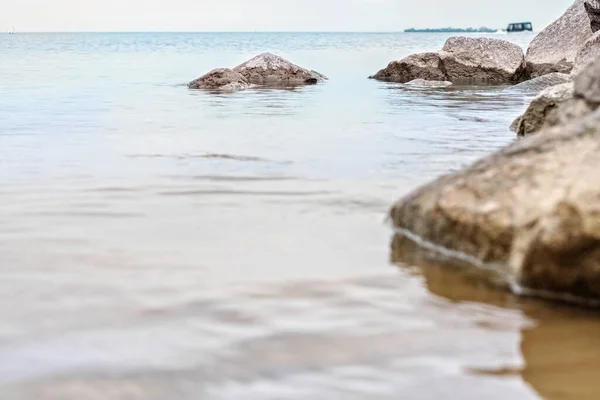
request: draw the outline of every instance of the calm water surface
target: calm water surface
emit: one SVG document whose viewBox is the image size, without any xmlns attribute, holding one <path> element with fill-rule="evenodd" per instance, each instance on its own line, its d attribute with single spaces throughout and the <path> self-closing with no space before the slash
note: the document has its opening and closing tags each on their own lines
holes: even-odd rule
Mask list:
<svg viewBox="0 0 600 400">
<path fill-rule="evenodd" d="M 507 126 L 524 108 L 530 96 L 492 87 L 423 89 L 376 82 L 365 78 L 394 60 L 415 52 L 440 49 L 448 34 L 23 34 L 0 36 L 0 396 L 2 400 L 329 399 L 597 399 L 600 394 L 600 319 L 585 312 L 515 297 L 487 288 L 475 279 L 423 260 L 400 261 L 384 216 L 392 202 L 429 179 L 461 167 L 514 139 Z M 215 67 L 232 67 L 262 51 L 271 51 L 330 76 L 326 84 L 293 90 L 253 90 L 224 96 L 189 91 L 184 84 Z M 525 48 L 533 35 L 507 36 Z"/>
</svg>

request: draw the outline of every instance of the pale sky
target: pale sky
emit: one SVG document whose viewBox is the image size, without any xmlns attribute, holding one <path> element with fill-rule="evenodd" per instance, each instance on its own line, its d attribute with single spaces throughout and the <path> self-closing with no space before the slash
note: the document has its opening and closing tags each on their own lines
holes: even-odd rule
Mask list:
<svg viewBox="0 0 600 400">
<path fill-rule="evenodd" d="M 6 31 L 13 26 L 19 32 L 32 31 L 398 31 L 412 27 L 452 27 L 483 26 L 502 29 L 510 22 L 533 21 L 535 30 L 539 30 L 558 17 L 574 1 L 570 0 L 0 0 L 0 30 Z"/>
</svg>

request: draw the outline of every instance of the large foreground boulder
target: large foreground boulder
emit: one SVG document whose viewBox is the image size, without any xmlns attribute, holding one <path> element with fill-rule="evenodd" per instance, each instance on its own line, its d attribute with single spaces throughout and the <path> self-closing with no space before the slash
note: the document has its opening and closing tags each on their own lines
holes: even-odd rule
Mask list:
<svg viewBox="0 0 600 400">
<path fill-rule="evenodd" d="M 231 91 L 242 90 L 250 87 L 250 84 L 242 74 L 237 73 L 230 69 L 221 68 L 219 69 L 215 69 L 195 80 L 189 83 L 188 87 L 191 89 L 199 89 L 219 91 Z"/>
<path fill-rule="evenodd" d="M 584 4 L 587 13 L 589 18 L 592 31 L 595 32 L 600 31 L 600 0 L 586 0 Z"/>
<path fill-rule="evenodd" d="M 587 40 L 582 46 L 579 50 L 577 55 L 575 59 L 574 66 L 572 71 L 572 75 L 577 75 L 586 67 L 597 58 L 600 58 L 600 32 L 597 32 Z"/>
<path fill-rule="evenodd" d="M 531 43 L 526 54 L 526 58 L 528 73 L 532 78 L 554 72 L 568 73 L 572 70 L 578 50 L 592 34 L 589 18 L 584 5 L 584 0 L 576 0 L 574 4 L 558 19 L 537 35 Z"/>
<path fill-rule="evenodd" d="M 547 88 L 537 95 L 531 102 L 523 116 L 521 116 L 516 129 L 518 136 L 524 136 L 535 133 L 542 129 L 550 113 L 562 103 L 572 98 L 574 91 L 574 86 L 572 82 L 568 82 L 555 86 Z"/>
<path fill-rule="evenodd" d="M 444 45 L 440 54 L 445 72 L 448 80 L 454 83 L 500 83 L 515 82 L 521 80 L 525 71 L 524 53 L 518 45 L 500 39 L 461 37 L 449 38 Z"/>
<path fill-rule="evenodd" d="M 246 78 L 250 83 L 260 85 L 277 85 L 288 86 L 315 84 L 326 79 L 324 75 L 298 66 L 278 56 L 271 53 L 263 53 L 232 69 Z"/>
<path fill-rule="evenodd" d="M 446 249 L 445 255 L 455 255 L 469 264 L 498 269 L 514 290 L 543 295 L 570 296 L 595 300 L 600 300 L 600 185 L 593 184 L 600 181 L 600 109 L 582 119 L 550 129 L 541 134 L 528 137 L 476 163 L 463 171 L 445 176 L 413 193 L 396 204 L 391 211 L 391 217 L 400 234 L 407 235 L 422 243 L 431 243 L 439 249 Z"/>
<path fill-rule="evenodd" d="M 399 61 L 393 61 L 385 68 L 379 71 L 374 75 L 369 78 L 387 82 L 405 83 L 419 79 L 430 81 L 447 81 L 446 76 L 439 53 L 428 52 L 430 53 L 424 53 L 411 55 Z"/>
</svg>

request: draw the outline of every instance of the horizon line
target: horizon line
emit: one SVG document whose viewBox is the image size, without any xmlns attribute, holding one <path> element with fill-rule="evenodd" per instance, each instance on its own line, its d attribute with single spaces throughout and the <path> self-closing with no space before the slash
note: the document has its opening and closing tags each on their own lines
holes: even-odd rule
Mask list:
<svg viewBox="0 0 600 400">
<path fill-rule="evenodd" d="M 123 34 L 127 33 L 132 34 L 157 33 L 233 33 L 237 34 L 260 33 L 282 33 L 286 34 L 291 33 L 342 33 L 346 34 L 351 33 L 369 34 L 416 33 L 424 33 L 422 32 L 404 32 L 408 28 L 399 30 L 354 30 L 334 30 L 330 31 L 326 30 L 295 30 L 291 31 L 277 30 L 207 30 L 205 31 L 197 30 L 136 30 L 129 31 L 125 30 L 121 31 L 115 30 L 92 30 L 88 31 L 80 30 L 66 31 L 42 30 L 38 31 L 34 30 L 16 31 L 15 34 L 102 34 Z M 487 33 L 485 32 L 453 32 L 456 33 Z M 454 33 L 452 32 L 430 32 L 433 33 Z M 7 34 L 10 32 L 0 32 Z M 467 29 L 465 28 L 455 28 L 458 29 Z M 432 29 L 440 29 L 438 28 L 429 28 Z"/>
</svg>

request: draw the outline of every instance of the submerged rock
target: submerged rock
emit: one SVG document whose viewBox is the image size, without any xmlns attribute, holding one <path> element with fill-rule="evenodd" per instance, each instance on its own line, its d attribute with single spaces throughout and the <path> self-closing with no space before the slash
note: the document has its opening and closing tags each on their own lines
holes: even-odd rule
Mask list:
<svg viewBox="0 0 600 400">
<path fill-rule="evenodd" d="M 411 55 L 399 61 L 393 61 L 385 68 L 379 71 L 370 78 L 382 81 L 389 82 L 405 83 L 416 80 L 439 81 L 447 81 L 445 72 L 439 54 L 431 52 Z"/>
<path fill-rule="evenodd" d="M 499 269 L 516 291 L 525 288 L 535 294 L 571 296 L 600 301 L 600 186 L 591 184 L 600 180 L 600 109 L 581 120 L 547 130 L 543 134 L 530 136 L 476 163 L 463 171 L 445 176 L 413 193 L 396 204 L 391 211 L 391 218 L 396 226 L 413 237 L 451 251 L 472 263 Z"/>
<path fill-rule="evenodd" d="M 189 83 L 188 87 L 191 89 L 200 89 L 222 91 L 233 91 L 247 89 L 251 84 L 240 74 L 233 71 L 234 70 L 223 68 L 215 69 L 195 80 Z"/>
<path fill-rule="evenodd" d="M 276 55 L 269 53 L 263 53 L 232 69 L 246 78 L 251 84 L 266 85 L 280 85 L 287 86 L 315 84 L 326 79 L 324 75 L 298 66 Z"/>
<path fill-rule="evenodd" d="M 585 0 L 584 4 L 586 11 L 590 20 L 590 25 L 593 32 L 600 31 L 600 0 Z"/>
<path fill-rule="evenodd" d="M 584 5 L 584 0 L 576 0 L 574 4 L 558 19 L 537 35 L 531 43 L 527 51 L 526 58 L 528 73 L 533 78 L 554 72 L 568 73 L 572 70 L 578 50 L 592 34 L 589 18 Z"/>
<path fill-rule="evenodd" d="M 416 79 L 406 83 L 407 86 L 421 87 L 432 88 L 441 88 L 445 87 L 452 86 L 452 82 L 446 81 L 434 81 L 422 79 Z"/>
<path fill-rule="evenodd" d="M 512 91 L 538 93 L 543 90 L 550 87 L 565 83 L 570 82 L 572 79 L 571 75 L 567 74 L 559 73 L 550 73 L 518 84 L 506 89 L 508 91 Z"/>
<path fill-rule="evenodd" d="M 518 45 L 499 39 L 464 37 L 459 36 L 448 39 L 444 45 L 440 54 L 445 72 L 448 80 L 454 83 L 503 83 L 520 81 L 525 70 L 524 53 Z"/>
<path fill-rule="evenodd" d="M 544 90 L 533 99 L 522 117 L 519 119 L 516 131 L 519 136 L 525 136 L 537 132 L 542 129 L 550 113 L 559 105 L 573 97 L 574 90 L 573 83 L 569 82 L 548 88 Z"/>
<path fill-rule="evenodd" d="M 585 42 L 579 50 L 574 62 L 574 67 L 572 71 L 572 75 L 576 75 L 579 73 L 592 62 L 596 59 L 600 57 L 600 32 L 597 32 Z"/>
</svg>

